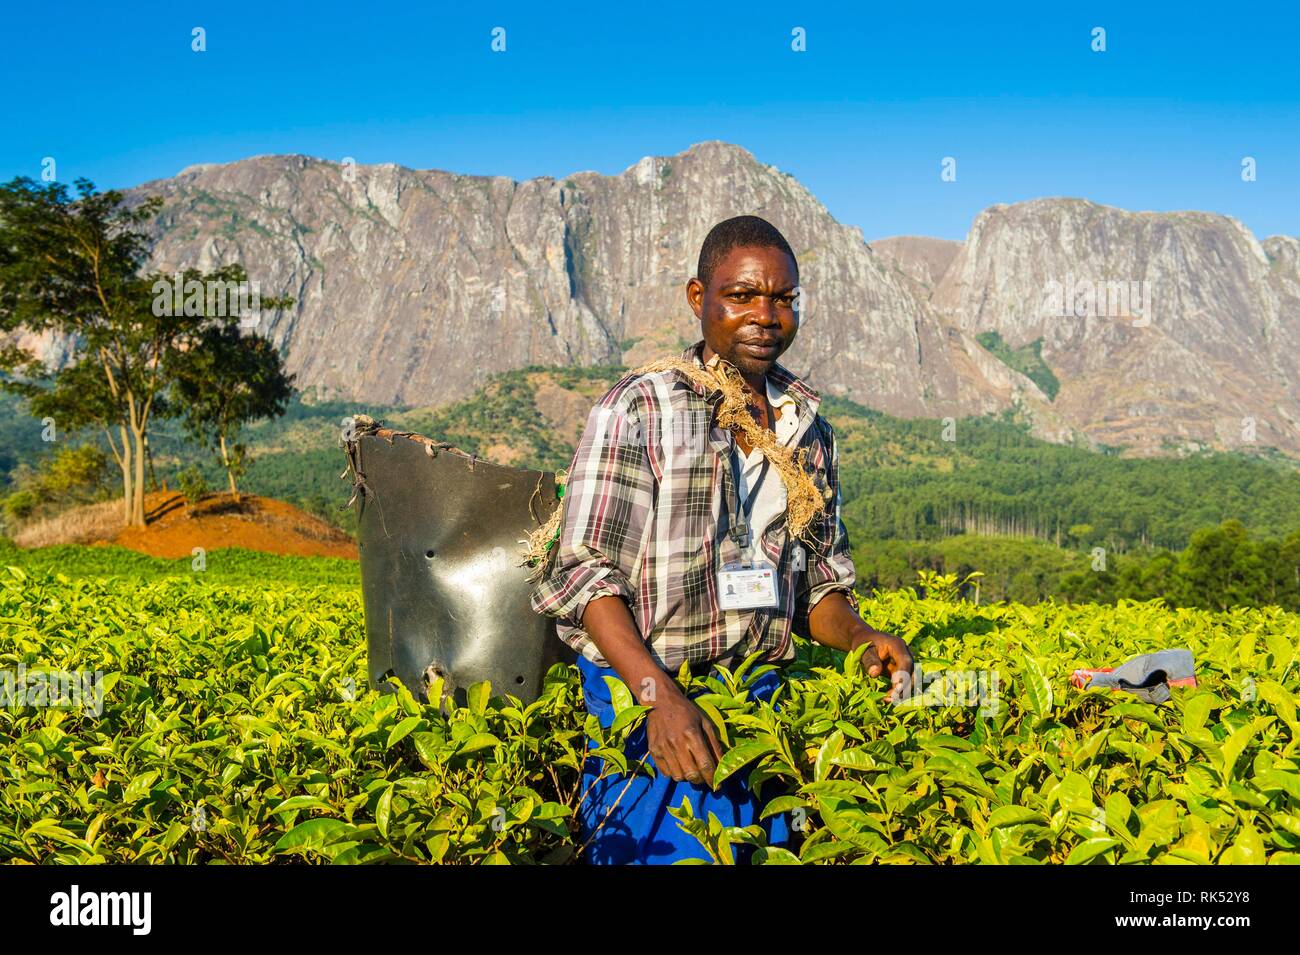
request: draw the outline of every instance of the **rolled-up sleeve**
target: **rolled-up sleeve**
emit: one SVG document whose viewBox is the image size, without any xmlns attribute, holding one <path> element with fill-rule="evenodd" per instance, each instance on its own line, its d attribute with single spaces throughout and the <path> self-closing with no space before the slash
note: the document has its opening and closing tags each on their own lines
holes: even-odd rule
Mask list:
<svg viewBox="0 0 1300 955">
<path fill-rule="evenodd" d="M 846 528 L 842 519 L 842 502 L 838 471 L 839 462 L 838 443 L 828 422 L 825 427 L 830 439 L 831 454 L 826 476 L 828 485 L 833 491 L 833 509 L 828 509 L 822 519 L 822 540 L 830 542 L 820 555 L 805 548 L 807 565 L 798 594 L 792 628 L 801 635 L 808 636 L 808 617 L 812 609 L 828 592 L 841 591 L 852 596 L 856 575 Z"/>
<path fill-rule="evenodd" d="M 645 533 L 654 503 L 655 475 L 643 435 L 638 401 L 625 399 L 609 404 L 599 404 L 591 411 L 570 468 L 564 494 L 564 517 L 551 568 L 531 592 L 532 609 L 578 629 L 589 601 L 607 594 L 619 595 L 633 608 L 635 599 L 634 578 Z M 560 635 L 569 639 L 561 627 Z"/>
</svg>

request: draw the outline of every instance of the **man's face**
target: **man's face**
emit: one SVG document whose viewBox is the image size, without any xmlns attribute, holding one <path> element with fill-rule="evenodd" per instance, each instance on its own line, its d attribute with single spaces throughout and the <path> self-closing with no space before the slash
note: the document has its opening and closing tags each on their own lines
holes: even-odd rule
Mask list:
<svg viewBox="0 0 1300 955">
<path fill-rule="evenodd" d="M 793 342 L 798 330 L 798 319 L 793 307 L 798 280 L 797 265 L 790 256 L 775 248 L 743 246 L 732 249 L 718 264 L 707 287 L 695 277 L 687 285 L 688 302 L 701 323 L 704 340 L 711 350 L 734 365 L 746 376 L 763 376 Z"/>
</svg>

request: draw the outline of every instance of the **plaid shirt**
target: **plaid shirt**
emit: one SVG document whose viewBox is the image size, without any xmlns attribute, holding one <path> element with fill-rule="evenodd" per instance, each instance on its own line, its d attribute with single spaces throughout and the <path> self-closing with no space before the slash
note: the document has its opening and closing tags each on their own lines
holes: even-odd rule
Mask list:
<svg viewBox="0 0 1300 955">
<path fill-rule="evenodd" d="M 791 445 L 808 448 L 807 465 L 830 502 L 805 534 L 801 561 L 782 512 L 765 530 L 753 528 L 754 558 L 765 557 L 778 571 L 779 607 L 724 611 L 719 606 L 715 574 L 724 563 L 741 559 L 739 547 L 728 534 L 733 436 L 716 424 L 714 413 L 722 392 L 703 389 L 676 371 L 624 376 L 593 408 L 569 470 L 563 525 L 545 574 L 531 593 L 533 610 L 556 617 L 558 636 L 597 665 L 609 665 L 580 624 L 588 602 L 610 593 L 625 600 L 652 656 L 660 666 L 674 673 L 682 663 L 733 666 L 758 649 L 765 651 L 763 661 L 777 663 L 793 659 L 792 628 L 806 635 L 808 611 L 831 590 L 851 591 L 856 577 L 841 512 L 837 447 L 831 426 L 817 412 L 820 396 L 777 362 L 769 371 L 772 381 L 793 396 L 800 417 Z M 681 355 L 701 366 L 702 340 Z"/>
</svg>

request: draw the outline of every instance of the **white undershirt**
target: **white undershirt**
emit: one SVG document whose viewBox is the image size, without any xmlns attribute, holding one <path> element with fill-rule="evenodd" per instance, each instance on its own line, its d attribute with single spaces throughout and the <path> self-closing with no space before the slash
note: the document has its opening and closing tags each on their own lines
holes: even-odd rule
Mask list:
<svg viewBox="0 0 1300 955">
<path fill-rule="evenodd" d="M 760 540 L 765 529 L 786 509 L 787 499 L 786 490 L 778 472 L 769 464 L 750 514 L 751 543 L 754 556 L 758 557 Z M 766 375 L 765 379 L 768 399 L 775 414 L 779 409 L 779 415 L 774 424 L 774 433 L 778 444 L 789 445 L 798 429 L 798 407 L 793 399 Z M 742 455 L 741 462 L 742 467 L 740 496 L 742 504 L 748 504 L 752 486 L 761 474 L 764 458 L 760 450 L 754 446 L 748 455 Z"/>
</svg>

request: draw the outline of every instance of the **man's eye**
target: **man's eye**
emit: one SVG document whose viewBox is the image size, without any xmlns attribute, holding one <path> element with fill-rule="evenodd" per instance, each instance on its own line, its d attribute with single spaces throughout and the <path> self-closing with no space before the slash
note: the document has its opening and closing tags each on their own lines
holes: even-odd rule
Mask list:
<svg viewBox="0 0 1300 955">
<path fill-rule="evenodd" d="M 752 293 L 746 292 L 733 292 L 729 297 L 733 300 L 739 302 L 748 302 L 753 297 Z"/>
</svg>

